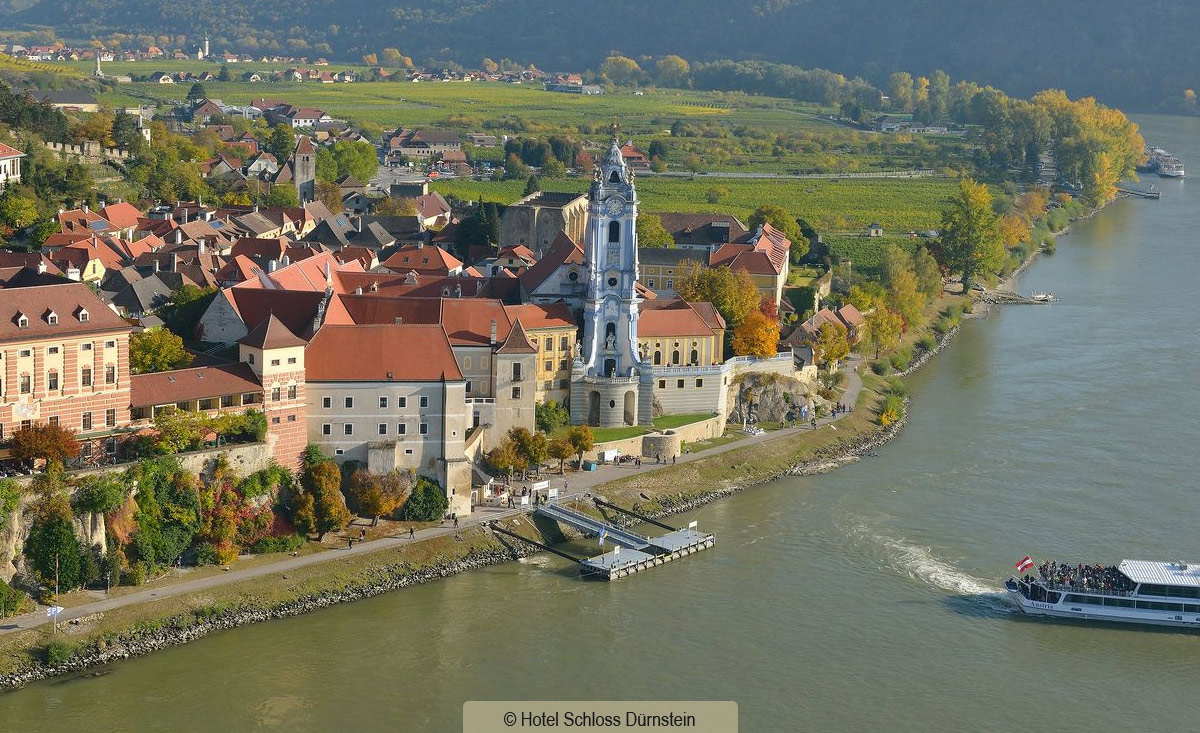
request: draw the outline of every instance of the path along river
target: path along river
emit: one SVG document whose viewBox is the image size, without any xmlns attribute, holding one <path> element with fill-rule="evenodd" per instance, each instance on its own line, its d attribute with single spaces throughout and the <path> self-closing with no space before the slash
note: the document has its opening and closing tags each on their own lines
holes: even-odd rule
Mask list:
<svg viewBox="0 0 1200 733">
<path fill-rule="evenodd" d="M 841 730 L 952 731 L 1046 728 L 1085 731 L 1196 727 L 1195 692 L 1200 681 L 1200 635 L 1031 622 L 1015 615 L 998 590 L 1021 556 L 1104 562 L 1130 558 L 1199 560 L 1200 490 L 1200 300 L 1197 228 L 1200 188 L 1194 181 L 1151 181 L 1163 189 L 1162 201 L 1121 200 L 1059 241 L 1057 254 L 1039 260 L 1017 283 L 1021 291 L 1053 290 L 1062 300 L 1051 306 L 996 308 L 989 319 L 968 323 L 953 345 L 912 378 L 912 420 L 901 436 L 873 457 L 829 475 L 785 480 L 710 505 L 688 517 L 719 536 L 716 550 L 613 584 L 581 582 L 563 560 L 543 556 L 300 617 L 221 633 L 193 644 L 113 666 L 104 677 L 44 682 L 0 698 L 0 728 L 6 731 L 243 730 L 256 726 L 297 730 L 460 730 L 462 701 L 470 699 L 730 699 L 739 701 L 744 731 Z M 1153 117 L 1141 119 L 1147 139 L 1200 168 L 1200 119 Z"/>
</svg>

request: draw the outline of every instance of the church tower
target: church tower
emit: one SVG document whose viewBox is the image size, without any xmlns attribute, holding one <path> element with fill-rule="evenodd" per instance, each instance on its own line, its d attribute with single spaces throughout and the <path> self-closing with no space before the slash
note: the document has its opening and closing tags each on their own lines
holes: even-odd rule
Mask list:
<svg viewBox="0 0 1200 733">
<path fill-rule="evenodd" d="M 293 169 L 293 182 L 296 188 L 301 204 L 315 200 L 315 158 L 316 152 L 311 140 L 307 135 L 298 135 L 292 161 Z"/>
<path fill-rule="evenodd" d="M 615 137 L 609 151 L 597 169 L 588 195 L 588 221 L 586 233 L 587 287 L 583 319 L 583 335 L 572 372 L 571 409 L 573 422 L 606 427 L 650 423 L 652 418 L 652 373 L 638 349 L 638 308 L 640 301 L 636 289 L 638 266 L 636 223 L 638 202 L 632 173 L 626 165 Z"/>
</svg>

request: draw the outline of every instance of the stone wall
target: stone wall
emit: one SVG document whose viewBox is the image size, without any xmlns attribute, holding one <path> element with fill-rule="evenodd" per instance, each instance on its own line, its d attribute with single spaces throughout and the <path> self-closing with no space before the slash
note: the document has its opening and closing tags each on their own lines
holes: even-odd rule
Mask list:
<svg viewBox="0 0 1200 733">
<path fill-rule="evenodd" d="M 665 431 L 657 431 L 625 439 L 596 443 L 593 451 L 585 454 L 585 460 L 598 460 L 601 454 L 610 450 L 617 450 L 622 455 L 638 455 L 644 458 L 653 458 L 657 455 L 667 455 L 663 450 L 669 450 L 673 446 L 677 453 L 681 444 L 717 437 L 723 434 L 725 427 L 725 418 L 721 414 L 709 418 Z"/>
<path fill-rule="evenodd" d="M 78 144 L 71 144 L 52 142 L 45 142 L 44 146 L 51 151 L 56 153 L 61 158 L 80 158 L 89 162 L 116 161 L 126 161 L 130 155 L 128 151 L 115 148 L 105 148 L 95 141 L 85 141 Z"/>
</svg>

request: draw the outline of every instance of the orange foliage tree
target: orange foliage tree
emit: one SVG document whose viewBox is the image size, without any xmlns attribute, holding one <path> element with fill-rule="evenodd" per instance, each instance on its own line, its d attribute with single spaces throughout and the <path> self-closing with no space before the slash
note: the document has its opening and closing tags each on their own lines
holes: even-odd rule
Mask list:
<svg viewBox="0 0 1200 733">
<path fill-rule="evenodd" d="M 780 334 L 779 326 L 777 322 L 769 318 L 757 309 L 749 313 L 741 324 L 734 330 L 732 347 L 736 355 L 749 355 L 763 357 L 771 357 L 776 355 Z"/>
</svg>

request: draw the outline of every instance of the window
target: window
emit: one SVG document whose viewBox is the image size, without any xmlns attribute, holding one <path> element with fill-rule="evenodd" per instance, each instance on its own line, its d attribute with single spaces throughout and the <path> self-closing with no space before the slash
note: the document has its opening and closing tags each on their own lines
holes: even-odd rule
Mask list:
<svg viewBox="0 0 1200 733">
<path fill-rule="evenodd" d="M 665 379 L 660 379 L 658 383 L 658 388 L 661 389 L 665 389 L 666 381 Z"/>
<path fill-rule="evenodd" d="M 620 242 L 620 221 L 610 221 L 608 229 L 608 243 Z M 616 173 L 614 170 L 614 177 Z"/>
<path fill-rule="evenodd" d="M 280 366 L 280 362 L 281 363 L 279 359 L 273 359 L 269 362 L 271 366 Z"/>
<path fill-rule="evenodd" d="M 428 402 L 428 396 L 420 396 L 419 403 L 420 408 L 427 408 L 429 403 Z"/>
<path fill-rule="evenodd" d="M 49 371 L 47 374 L 47 390 L 59 390 L 59 375 L 57 371 Z"/>
<path fill-rule="evenodd" d="M 666 284 L 666 288 L 669 289 L 673 289 L 673 279 L 667 279 Z"/>
<path fill-rule="evenodd" d="M 81 386 L 88 387 L 92 386 L 92 369 L 89 367 L 84 367 L 81 371 Z"/>
<path fill-rule="evenodd" d="M 656 283 L 654 279 L 649 279 L 647 285 L 650 289 L 654 289 L 656 285 Z"/>
<path fill-rule="evenodd" d="M 698 350 L 692 349 L 690 353 L 690 365 L 699 365 L 699 359 Z"/>
<path fill-rule="evenodd" d="M 32 349 L 21 349 L 19 352 L 19 357 L 23 358 L 27 358 L 32 356 Z"/>
<path fill-rule="evenodd" d="M 683 389 L 685 385 L 685 380 L 681 379 L 677 379 L 677 388 L 679 389 Z"/>
<path fill-rule="evenodd" d="M 378 423 L 378 431 L 379 435 L 387 435 L 387 431 L 388 427 L 386 423 Z"/>
<path fill-rule="evenodd" d="M 286 360 L 289 365 L 293 365 L 297 363 L 297 358 L 295 357 L 290 357 Z"/>
<path fill-rule="evenodd" d="M 323 435 L 331 435 L 332 429 L 332 424 L 326 423 L 321 425 L 321 431 Z"/>
<path fill-rule="evenodd" d="M 248 363 L 252 365 L 255 363 L 255 357 L 253 353 L 249 353 L 247 359 Z"/>
<path fill-rule="evenodd" d="M 298 389 L 297 385 L 290 385 L 288 388 L 287 395 L 288 399 L 293 400 L 297 399 Z"/>
<path fill-rule="evenodd" d="M 397 398 L 397 404 L 398 408 L 407 408 L 407 398 L 402 396 Z"/>
<path fill-rule="evenodd" d="M 82 430 L 86 431 L 92 429 L 92 411 L 82 413 Z"/>
<path fill-rule="evenodd" d="M 553 350 L 553 339 L 550 337 L 544 337 L 544 349 L 548 351 Z"/>
<path fill-rule="evenodd" d="M 522 380 L 522 372 L 521 367 L 522 365 L 518 362 L 514 362 L 512 366 L 512 381 L 518 382 Z"/>
<path fill-rule="evenodd" d="M 56 346 L 50 346 L 47 351 L 48 354 L 55 355 L 60 353 L 60 347 Z"/>
<path fill-rule="evenodd" d="M 271 397 L 272 401 L 280 401 L 282 398 L 282 388 L 278 386 L 272 388 Z"/>
<path fill-rule="evenodd" d="M 397 426 L 397 434 L 401 436 L 406 435 L 406 424 L 400 422 Z"/>
<path fill-rule="evenodd" d="M 31 376 L 27 374 L 23 374 L 20 376 L 19 389 L 20 394 L 31 394 Z"/>
<path fill-rule="evenodd" d="M 468 356 L 463 358 L 463 369 L 471 369 L 471 357 Z"/>
<path fill-rule="evenodd" d="M 511 393 L 512 399 L 517 400 L 521 398 L 521 387 L 513 387 Z"/>
<path fill-rule="evenodd" d="M 388 396 L 379 396 L 379 408 L 388 408 Z"/>
<path fill-rule="evenodd" d="M 552 371 L 553 369 L 553 361 L 548 360 L 544 362 L 544 367 L 545 371 Z"/>
<path fill-rule="evenodd" d="M 78 320 L 82 323 L 87 323 L 90 319 L 90 315 L 87 310 L 81 309 L 78 314 Z"/>
<path fill-rule="evenodd" d="M 560 344 L 559 349 L 562 351 L 569 351 L 569 338 L 565 336 L 562 337 L 560 337 Z"/>
<path fill-rule="evenodd" d="M 335 455 L 342 455 L 344 454 L 344 450 L 339 448 L 340 449 L 335 449 Z"/>
<path fill-rule="evenodd" d="M 273 417 L 271 422 L 273 423 L 271 424 L 280 424 L 282 420 L 278 417 Z"/>
<path fill-rule="evenodd" d="M 344 435 L 353 435 L 353 424 L 349 423 L 344 423 Z"/>
<path fill-rule="evenodd" d="M 105 370 L 105 383 L 111 385 L 116 383 L 116 365 L 106 365 Z"/>
<path fill-rule="evenodd" d="M 676 348 L 672 353 L 672 362 L 671 360 L 672 365 L 679 365 L 680 361 L 680 351 Z"/>
<path fill-rule="evenodd" d="M 49 325 L 58 325 L 59 321 L 57 314 L 53 312 L 50 312 L 47 317 L 47 321 Z"/>
<path fill-rule="evenodd" d="M 235 395 L 225 395 L 220 398 L 220 407 L 223 408 L 233 407 L 234 403 Z"/>
<path fill-rule="evenodd" d="M 330 409 L 332 406 L 332 398 L 327 396 L 322 398 L 322 407 L 325 409 Z"/>
<path fill-rule="evenodd" d="M 48 425 L 59 427 L 60 421 L 58 416 L 51 416 L 48 421 Z"/>
<path fill-rule="evenodd" d="M 344 407 L 348 409 L 353 409 L 353 397 L 344 397 Z"/>
<path fill-rule="evenodd" d="M 116 348 L 116 340 L 109 340 L 104 342 L 104 348 L 109 349 Z"/>
<path fill-rule="evenodd" d="M 566 359 L 561 359 L 559 365 L 559 369 L 562 370 L 566 370 L 568 367 L 568 360 Z"/>
<path fill-rule="evenodd" d="M 29 430 L 32 426 L 32 420 L 22 420 L 20 423 L 21 430 Z"/>
<path fill-rule="evenodd" d="M 428 424 L 422 421 L 419 425 L 419 435 L 428 435 Z"/>
<path fill-rule="evenodd" d="M 23 314 L 18 317 L 17 325 L 21 329 L 25 329 L 29 327 L 29 321 L 27 317 Z"/>
<path fill-rule="evenodd" d="M 217 399 L 213 398 L 207 398 L 199 401 L 198 406 L 198 410 L 205 411 L 212 410 L 217 408 Z"/>
<path fill-rule="evenodd" d="M 93 348 L 93 344 L 89 342 L 84 343 L 80 344 L 80 351 L 91 351 Z"/>
<path fill-rule="evenodd" d="M 702 378 L 698 378 L 695 380 L 695 384 L 696 388 L 702 388 L 703 386 L 703 380 Z"/>
<path fill-rule="evenodd" d="M 106 427 L 114 427 L 116 424 L 116 409 L 107 409 L 105 413 L 105 423 Z"/>
<path fill-rule="evenodd" d="M 655 351 L 653 357 L 653 364 L 657 366 L 662 364 L 662 355 L 660 351 Z"/>
<path fill-rule="evenodd" d="M 290 414 L 287 418 L 288 423 L 289 422 L 295 422 L 297 418 L 298 417 L 294 414 Z"/>
</svg>

